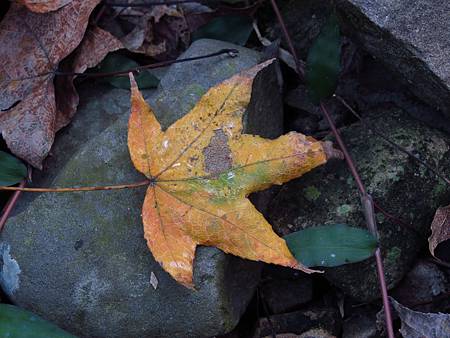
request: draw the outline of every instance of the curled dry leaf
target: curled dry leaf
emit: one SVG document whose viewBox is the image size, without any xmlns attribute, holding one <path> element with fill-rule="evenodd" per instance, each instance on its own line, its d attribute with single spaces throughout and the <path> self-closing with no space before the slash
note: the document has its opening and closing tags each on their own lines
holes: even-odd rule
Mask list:
<svg viewBox="0 0 450 338">
<path fill-rule="evenodd" d="M 42 14 L 30 12 L 23 6 L 13 3 L 0 24 L 0 60 L 2 60 L 0 67 L 0 130 L 8 146 L 13 153 L 36 167 L 40 168 L 42 161 L 47 155 L 53 142 L 55 133 L 59 125 L 55 100 L 54 75 L 60 61 L 72 52 L 78 45 L 82 39 L 88 23 L 88 17 L 100 0 L 75 0 L 56 11 Z"/>
<path fill-rule="evenodd" d="M 446 257 L 440 256 L 437 250 L 438 246 L 443 246 L 445 241 L 448 244 L 450 241 L 450 204 L 449 206 L 438 208 L 435 214 L 434 218 L 432 222 L 431 227 L 432 234 L 428 239 L 429 245 L 429 249 L 432 255 L 437 258 L 443 260 L 450 261 L 448 250 L 440 250 L 443 252 L 447 251 Z"/>
<path fill-rule="evenodd" d="M 68 4 L 74 0 L 17 0 L 15 1 L 24 5 L 30 10 L 37 13 L 44 13 L 54 11 Z"/>
<path fill-rule="evenodd" d="M 281 184 L 299 176 L 324 163 L 334 152 L 315 139 L 293 132 L 271 140 L 254 135 L 242 134 L 244 113 L 250 100 L 253 80 L 257 73 L 274 60 L 270 60 L 233 77 L 210 89 L 188 114 L 163 131 L 152 110 L 142 97 L 131 73 L 131 114 L 129 122 L 128 143 L 131 158 L 136 169 L 149 178 L 151 182 L 148 188 L 142 211 L 145 237 L 153 255 L 163 268 L 179 282 L 189 287 L 193 286 L 193 261 L 197 245 L 216 246 L 225 252 L 248 259 L 287 266 L 310 272 L 293 257 L 284 240 L 274 233 L 271 226 L 249 201 L 247 197 L 250 193 L 264 189 L 274 184 Z"/>
<path fill-rule="evenodd" d="M 175 6 L 160 5 L 149 8 L 120 8 L 116 14 L 116 19 L 112 20 L 107 17 L 101 22 L 105 29 L 117 36 L 126 48 L 133 52 L 147 55 L 159 59 L 175 58 L 188 44 L 190 39 L 187 24 L 182 11 Z M 127 29 L 130 25 L 134 27 L 131 31 Z"/>
<path fill-rule="evenodd" d="M 402 305 L 390 296 L 390 301 L 401 321 L 401 327 L 400 332 L 404 338 L 435 338 L 450 337 L 450 314 L 438 313 L 425 313 L 414 311 Z"/>
<path fill-rule="evenodd" d="M 68 72 L 83 73 L 86 69 L 94 67 L 104 59 L 108 53 L 123 48 L 122 43 L 110 33 L 98 27 L 92 27 L 87 29 L 86 33 L 82 41 L 71 57 L 63 62 L 60 68 Z M 77 92 L 73 83 L 75 76 L 58 76 L 55 81 L 56 94 L 57 117 L 55 130 L 58 130 L 68 124 L 75 114 L 79 101 L 79 97 Z"/>
</svg>

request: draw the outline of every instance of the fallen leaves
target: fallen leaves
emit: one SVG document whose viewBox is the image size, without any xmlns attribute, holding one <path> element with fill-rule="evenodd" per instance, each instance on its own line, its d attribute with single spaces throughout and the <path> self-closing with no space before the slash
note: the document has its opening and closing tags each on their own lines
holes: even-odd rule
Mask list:
<svg viewBox="0 0 450 338">
<path fill-rule="evenodd" d="M 401 327 L 400 332 L 404 337 L 411 338 L 435 338 L 448 337 L 450 334 L 450 315 L 442 313 L 425 313 L 414 311 L 402 305 L 391 297 L 390 296 L 390 301 L 401 320 Z"/>
<path fill-rule="evenodd" d="M 144 61 L 150 57 L 156 60 L 173 59 L 186 49 L 191 41 L 191 34 L 198 28 L 216 17 L 232 12 L 249 15 L 257 6 L 243 8 L 223 7 L 214 10 L 201 4 L 160 5 L 148 7 L 127 7 L 104 3 L 102 7 L 92 18 L 91 23 L 88 28 L 89 18 L 101 0 L 15 0 L 0 23 L 0 60 L 0 131 L 11 152 L 35 167 L 42 168 L 42 162 L 50 151 L 56 132 L 69 123 L 75 114 L 79 102 L 79 98 L 73 82 L 76 76 L 72 73 L 82 73 L 87 69 L 95 66 L 109 53 L 125 47 L 130 52 L 141 54 L 138 59 Z M 156 86 L 159 80 L 147 75 L 139 79 L 141 83 L 146 82 L 148 86 Z M 135 62 L 132 57 L 123 63 Z M 112 83 L 122 83 L 119 78 Z"/>
<path fill-rule="evenodd" d="M 86 69 L 94 67 L 105 58 L 108 53 L 123 48 L 122 43 L 108 32 L 98 27 L 88 28 L 83 39 L 80 44 L 72 55 L 61 63 L 60 67 L 65 71 L 73 73 L 83 73 Z M 67 125 L 75 115 L 79 100 L 78 94 L 73 83 L 76 76 L 60 76 L 55 79 L 56 91 L 57 120 L 56 121 L 55 130 L 58 130 Z"/>
<path fill-rule="evenodd" d="M 68 4 L 74 0 L 17 0 L 15 1 L 24 5 L 30 10 L 37 13 L 44 13 L 54 11 Z"/>
<path fill-rule="evenodd" d="M 326 162 L 327 158 L 334 154 L 329 145 L 294 132 L 282 136 L 274 140 L 265 139 L 255 135 L 242 134 L 244 113 L 250 99 L 253 80 L 257 73 L 273 61 L 271 60 L 233 77 L 210 89 L 188 114 L 163 131 L 152 110 L 142 97 L 132 76 L 131 116 L 129 121 L 128 142 L 131 159 L 136 169 L 152 180 L 145 198 L 142 214 L 145 237 L 154 257 L 168 273 L 179 282 L 189 287 L 193 286 L 193 263 L 196 245 L 215 246 L 228 253 L 245 258 L 296 268 L 308 272 L 312 271 L 297 262 L 287 247 L 286 242 L 274 233 L 271 226 L 255 208 L 247 198 L 250 193 L 264 189 L 274 184 L 281 184 L 299 176 Z"/>
<path fill-rule="evenodd" d="M 100 0 L 71 1 L 70 3 L 56 11 L 48 13 L 34 13 L 14 2 L 0 24 L 0 40 L 2 44 L 0 51 L 0 58 L 2 62 L 0 68 L 0 130 L 8 146 L 13 153 L 36 167 L 41 167 L 42 160 L 46 157 L 53 142 L 55 133 L 65 122 L 58 114 L 55 100 L 54 75 L 60 61 L 72 52 L 82 40 L 90 14 Z"/>
<path fill-rule="evenodd" d="M 449 206 L 438 208 L 436 212 L 433 220 L 431 225 L 431 229 L 432 233 L 428 240 L 429 244 L 429 250 L 433 256 L 444 261 L 450 262 L 449 250 L 448 250 L 450 242 L 450 204 Z"/>
</svg>

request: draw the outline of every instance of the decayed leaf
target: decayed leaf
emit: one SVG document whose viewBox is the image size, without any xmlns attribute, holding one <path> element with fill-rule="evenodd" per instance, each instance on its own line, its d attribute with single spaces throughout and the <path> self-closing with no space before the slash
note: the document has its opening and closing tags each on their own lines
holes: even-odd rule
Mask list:
<svg viewBox="0 0 450 338">
<path fill-rule="evenodd" d="M 128 138 L 129 151 L 135 168 L 151 180 L 145 199 L 142 213 L 145 237 L 155 259 L 179 282 L 188 287 L 192 287 L 193 263 L 196 245 L 216 246 L 225 252 L 245 258 L 296 268 L 308 272 L 312 272 L 295 260 L 284 241 L 275 234 L 270 225 L 247 198 L 250 193 L 264 189 L 274 184 L 281 184 L 299 176 L 324 163 L 331 152 L 329 146 L 312 138 L 293 132 L 272 140 L 253 135 L 243 134 L 243 115 L 250 99 L 253 80 L 258 71 L 274 61 L 269 60 L 210 89 L 188 114 L 163 131 L 153 112 L 141 95 L 131 74 L 132 91 Z"/>
<path fill-rule="evenodd" d="M 94 67 L 104 59 L 108 53 L 123 48 L 122 43 L 110 33 L 98 27 L 88 28 L 82 41 L 73 54 L 69 59 L 64 61 L 60 68 L 68 72 L 83 73 L 86 69 Z M 73 83 L 75 76 L 60 76 L 55 79 L 56 95 L 56 104 L 57 110 L 55 130 L 58 130 L 68 124 L 75 114 L 79 101 L 79 97 L 77 92 Z"/>
<path fill-rule="evenodd" d="M 433 220 L 431 225 L 431 229 L 432 233 L 428 240 L 429 244 L 429 249 L 432 255 L 439 259 L 447 260 L 448 256 L 448 252 L 446 257 L 441 257 L 437 254 L 436 249 L 439 245 L 443 245 L 443 243 L 450 240 L 450 204 L 449 206 L 438 208 L 436 212 Z"/>
<path fill-rule="evenodd" d="M 59 62 L 76 48 L 82 39 L 88 22 L 89 15 L 100 0 L 75 0 L 56 11 L 42 14 L 31 12 L 19 4 L 13 3 L 6 15 L 0 23 L 0 61 L 0 129 L 7 144 L 13 153 L 36 167 L 41 167 L 41 163 L 48 153 L 52 144 L 57 127 L 57 118 L 53 80 Z"/>
<path fill-rule="evenodd" d="M 414 311 L 402 305 L 390 296 L 389 298 L 391 303 L 401 320 L 402 324 L 400 331 L 403 337 L 408 338 L 435 338 L 450 337 L 450 315 L 442 313 L 425 313 Z"/>
<path fill-rule="evenodd" d="M 34 12 L 40 13 L 44 13 L 54 11 L 68 4 L 74 0 L 17 0 L 15 1 L 24 5 L 30 10 Z"/>
<path fill-rule="evenodd" d="M 156 58 L 171 58 L 175 57 L 180 53 L 180 49 L 184 49 L 189 44 L 189 30 L 182 11 L 174 6 L 161 5 L 148 8 L 136 8 L 118 9 L 116 20 L 112 20 L 105 18 L 104 28 L 110 31 L 121 40 L 124 46 L 131 51 L 147 55 Z M 131 25 L 135 27 L 124 35 L 122 26 L 126 27 Z"/>
</svg>

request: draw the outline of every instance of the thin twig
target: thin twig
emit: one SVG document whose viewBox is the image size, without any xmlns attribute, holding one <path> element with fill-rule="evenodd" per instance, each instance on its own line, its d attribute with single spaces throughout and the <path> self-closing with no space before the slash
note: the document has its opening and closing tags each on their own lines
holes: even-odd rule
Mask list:
<svg viewBox="0 0 450 338">
<path fill-rule="evenodd" d="M 61 188 L 27 188 L 20 186 L 18 187 L 0 186 L 0 190 L 22 192 L 53 192 L 57 193 L 68 192 L 93 191 L 117 190 L 126 189 L 137 188 L 148 185 L 153 182 L 149 180 L 145 180 L 140 182 L 132 183 L 118 185 L 102 186 L 79 187 Z"/>
<path fill-rule="evenodd" d="M 344 154 L 347 164 L 355 180 L 362 197 L 363 205 L 365 208 L 365 215 L 370 229 L 376 236 L 376 224 L 374 220 L 373 203 L 371 197 L 367 192 L 354 163 L 345 145 L 328 112 L 324 103 L 322 102 L 320 106 L 341 149 Z M 377 271 L 381 292 L 383 302 L 387 333 L 389 338 L 394 338 L 394 334 L 392 322 L 392 317 L 386 284 L 382 258 L 380 248 L 377 248 L 375 252 Z M 291 53 L 295 59 L 299 74 L 304 74 L 304 70 L 298 59 L 296 52 L 293 46 L 292 41 L 282 18 L 275 0 L 271 0 L 272 6 L 280 24 Z"/>
<path fill-rule="evenodd" d="M 155 63 L 140 66 L 121 71 L 112 72 L 94 73 L 87 73 L 65 72 L 55 71 L 38 74 L 31 76 L 15 79 L 10 80 L 13 81 L 20 81 L 27 80 L 43 76 L 53 75 L 52 74 L 60 76 L 74 76 L 96 78 L 115 76 L 119 76 L 128 75 L 130 71 L 134 73 L 146 69 L 152 69 L 164 67 L 174 64 L 178 63 L 187 62 L 209 58 L 222 55 L 227 54 L 231 57 L 235 57 L 238 55 L 239 51 L 235 49 L 223 49 L 216 52 L 204 55 L 180 59 L 163 61 Z"/>
<path fill-rule="evenodd" d="M 240 52 L 236 49 L 223 49 L 216 52 L 205 55 L 198 56 L 181 59 L 163 61 L 155 63 L 144 65 L 129 69 L 121 71 L 98 73 L 84 73 L 60 72 L 56 71 L 54 75 L 70 76 L 91 77 L 95 78 L 104 77 L 127 75 L 131 72 L 138 72 L 147 69 L 151 69 L 165 67 L 174 64 L 178 63 L 187 62 L 209 58 L 225 54 L 227 54 L 232 57 L 235 57 Z"/>
<path fill-rule="evenodd" d="M 208 1 L 206 0 L 163 0 L 159 1 L 149 1 L 138 3 L 117 2 L 113 1 L 104 1 L 104 4 L 109 6 L 116 7 L 150 7 L 160 5 L 167 5 L 167 6 L 179 4 L 190 3 L 204 3 Z"/>
<path fill-rule="evenodd" d="M 276 15 L 284 35 L 290 51 L 294 59 L 300 78 L 302 78 L 305 76 L 305 72 L 300 60 L 297 55 L 293 44 L 281 14 L 277 5 L 276 4 L 275 0 L 271 0 L 272 6 L 273 9 Z"/>
<path fill-rule="evenodd" d="M 22 192 L 20 190 L 16 190 L 8 201 L 2 212 L 2 214 L 0 220 L 0 232 L 1 232 L 8 218 L 12 211 L 20 196 Z M 22 180 L 19 186 L 19 188 L 24 188 L 26 184 L 27 180 L 25 179 L 23 180 Z"/>
<path fill-rule="evenodd" d="M 385 316 L 387 333 L 389 338 L 394 338 L 394 334 L 392 322 L 392 317 L 386 283 L 382 257 L 380 248 L 378 247 L 375 252 L 376 265 L 377 271 L 383 303 Z M 323 102 L 320 105 L 320 106 L 342 151 L 343 152 L 348 166 L 355 180 L 363 198 L 371 196 L 366 191 L 365 187 L 358 172 L 350 154 L 349 153 Z M 377 235 L 376 223 L 368 222 L 369 229 L 376 237 Z M 373 201 L 371 207 L 373 209 Z M 373 210 L 371 217 L 373 218 Z"/>
<path fill-rule="evenodd" d="M 418 156 L 409 151 L 391 140 L 385 135 L 369 125 L 343 98 L 338 95 L 334 94 L 334 97 L 342 103 L 363 125 L 366 128 L 381 138 L 399 151 L 404 153 L 412 158 L 424 166 L 445 182 L 450 185 L 450 180 L 446 177 L 440 172 Z"/>
</svg>

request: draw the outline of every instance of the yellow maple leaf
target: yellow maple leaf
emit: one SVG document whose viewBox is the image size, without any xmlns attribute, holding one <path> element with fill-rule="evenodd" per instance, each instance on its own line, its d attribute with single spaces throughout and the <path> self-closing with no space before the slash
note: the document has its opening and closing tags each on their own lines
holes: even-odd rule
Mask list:
<svg viewBox="0 0 450 338">
<path fill-rule="evenodd" d="M 131 111 L 128 134 L 128 145 L 132 161 L 137 170 L 150 179 L 142 211 L 145 237 L 153 256 L 174 279 L 188 287 L 193 287 L 193 261 L 197 245 L 215 246 L 225 252 L 248 259 L 281 265 L 311 272 L 293 258 L 284 240 L 274 233 L 271 226 L 246 197 L 251 193 L 264 189 L 274 184 L 281 184 L 299 176 L 326 162 L 327 158 L 334 154 L 330 145 L 298 133 L 292 132 L 273 140 L 254 135 L 242 134 L 244 112 L 250 100 L 253 79 L 259 71 L 274 60 L 269 60 L 235 76 L 210 89 L 189 113 L 163 131 L 152 110 L 142 96 L 131 73 Z"/>
</svg>

